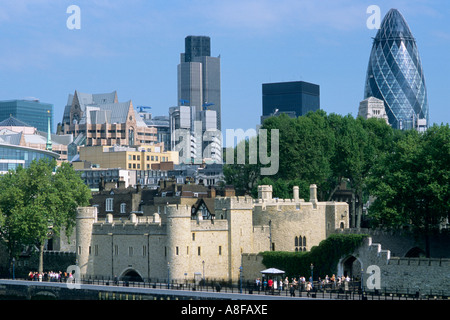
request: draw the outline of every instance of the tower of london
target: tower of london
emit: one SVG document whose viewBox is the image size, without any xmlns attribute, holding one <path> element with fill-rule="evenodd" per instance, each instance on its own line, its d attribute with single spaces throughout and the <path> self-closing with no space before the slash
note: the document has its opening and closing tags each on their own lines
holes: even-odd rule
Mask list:
<svg viewBox="0 0 450 320">
<path fill-rule="evenodd" d="M 105 219 L 98 219 L 97 207 L 83 207 L 78 210 L 76 230 L 76 242 L 77 262 L 82 276 L 87 277 L 114 278 L 123 279 L 130 276 L 143 280 L 150 279 L 166 279 L 182 281 L 193 280 L 197 277 L 236 281 L 239 277 L 243 254 L 251 254 L 269 250 L 286 251 L 306 251 L 318 244 L 337 229 L 348 229 L 348 204 L 344 202 L 318 202 L 316 185 L 311 185 L 309 202 L 299 198 L 298 187 L 293 188 L 293 199 L 282 199 L 272 198 L 272 186 L 258 186 L 258 199 L 247 196 L 217 196 L 211 199 L 211 203 L 208 207 L 205 201 L 201 201 L 197 206 L 186 203 L 171 204 L 162 202 L 150 207 L 154 212 L 143 210 L 144 214 L 131 213 L 128 219 L 117 219 L 111 214 L 107 214 Z"/>
</svg>

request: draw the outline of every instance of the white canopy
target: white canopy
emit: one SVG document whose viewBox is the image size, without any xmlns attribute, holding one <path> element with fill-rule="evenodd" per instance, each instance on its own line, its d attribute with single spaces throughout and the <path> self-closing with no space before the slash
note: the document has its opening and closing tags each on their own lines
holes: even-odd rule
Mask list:
<svg viewBox="0 0 450 320">
<path fill-rule="evenodd" d="M 261 271 L 262 274 L 284 274 L 285 272 L 285 271 L 274 268 L 271 268 Z"/>
</svg>

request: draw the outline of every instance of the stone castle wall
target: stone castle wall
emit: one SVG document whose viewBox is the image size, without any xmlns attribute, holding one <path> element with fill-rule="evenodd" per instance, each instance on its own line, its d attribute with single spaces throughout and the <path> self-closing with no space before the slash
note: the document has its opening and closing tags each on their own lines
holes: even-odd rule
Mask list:
<svg viewBox="0 0 450 320">
<path fill-rule="evenodd" d="M 363 284 L 366 290 L 374 290 L 378 288 L 374 287 L 378 280 L 379 290 L 390 292 L 412 293 L 419 292 L 422 294 L 428 294 L 432 292 L 436 294 L 450 295 L 450 259 L 410 258 L 393 257 L 390 251 L 382 248 L 381 244 L 376 243 L 372 243 L 372 238 L 368 237 L 364 242 L 351 256 L 356 257 L 364 272 Z M 338 263 L 338 275 L 343 274 L 343 265 L 349 257 L 345 257 Z"/>
<path fill-rule="evenodd" d="M 77 256 L 82 274 L 94 277 L 111 278 L 115 276 L 122 277 L 129 271 L 134 271 L 144 279 L 167 279 L 181 281 L 202 278 L 226 280 L 239 280 L 243 254 L 252 254 L 271 249 L 270 239 L 272 242 L 272 249 L 289 251 L 308 250 L 326 238 L 329 231 L 342 223 L 347 227 L 348 207 L 347 203 L 321 202 L 306 202 L 294 195 L 294 199 L 272 199 L 271 188 L 261 188 L 260 198 L 255 200 L 250 197 L 215 197 L 214 219 L 203 219 L 199 216 L 192 216 L 191 205 L 171 204 L 161 205 L 154 209 L 157 213 L 144 216 L 130 215 L 129 219 L 116 220 L 109 214 L 102 222 L 97 219 L 94 208 L 80 208 L 77 222 Z M 296 237 L 306 240 L 300 245 L 296 243 Z M 312 192 L 312 199 L 315 199 L 315 188 Z"/>
</svg>

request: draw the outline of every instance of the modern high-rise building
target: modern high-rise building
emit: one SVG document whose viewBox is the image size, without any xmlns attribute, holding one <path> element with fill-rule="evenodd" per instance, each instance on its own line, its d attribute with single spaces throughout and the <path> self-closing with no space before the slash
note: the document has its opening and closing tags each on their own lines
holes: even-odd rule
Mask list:
<svg viewBox="0 0 450 320">
<path fill-rule="evenodd" d="M 26 100 L 22 100 L 14 100 L 0 101 L 0 121 L 13 117 L 23 122 L 32 127 L 35 127 L 39 131 L 47 132 L 48 128 L 48 120 L 50 116 L 50 125 L 53 129 L 53 106 L 52 104 L 40 102 L 38 99 Z"/>
<path fill-rule="evenodd" d="M 169 108 L 169 121 L 171 144 L 171 150 L 179 152 L 180 162 L 200 164 L 204 162 L 207 163 L 222 163 L 222 139 L 220 131 L 217 128 L 217 123 L 216 112 L 212 110 L 204 110 L 198 113 L 196 112 L 196 108 L 192 106 L 179 106 Z"/>
<path fill-rule="evenodd" d="M 319 85 L 314 84 L 302 81 L 293 81 L 289 82 L 267 83 L 262 85 L 262 111 L 261 124 L 267 117 L 279 115 L 283 113 L 295 118 L 306 114 L 310 111 L 315 111 L 320 109 L 320 89 Z"/>
<path fill-rule="evenodd" d="M 185 52 L 180 54 L 180 63 L 178 66 L 178 106 L 187 105 L 195 107 L 198 119 L 200 111 L 207 110 L 211 110 L 216 111 L 217 123 L 217 129 L 221 130 L 221 101 L 220 78 L 220 57 L 211 57 L 211 42 L 210 37 L 204 36 L 189 36 L 185 38 Z"/>
<path fill-rule="evenodd" d="M 398 129 L 416 129 L 420 130 L 429 125 L 429 111 L 424 74 L 416 42 L 405 19 L 397 9 L 391 9 L 384 18 L 374 39 L 369 61 L 365 85 L 364 98 L 374 97 L 384 101 L 386 111 L 391 127 Z"/>
</svg>

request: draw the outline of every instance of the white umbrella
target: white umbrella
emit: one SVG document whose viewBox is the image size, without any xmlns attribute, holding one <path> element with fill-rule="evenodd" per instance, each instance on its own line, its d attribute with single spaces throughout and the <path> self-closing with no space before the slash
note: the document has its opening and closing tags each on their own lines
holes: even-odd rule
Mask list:
<svg viewBox="0 0 450 320">
<path fill-rule="evenodd" d="M 284 274 L 285 272 L 285 271 L 277 269 L 278 268 L 271 268 L 261 271 L 262 274 Z"/>
</svg>

